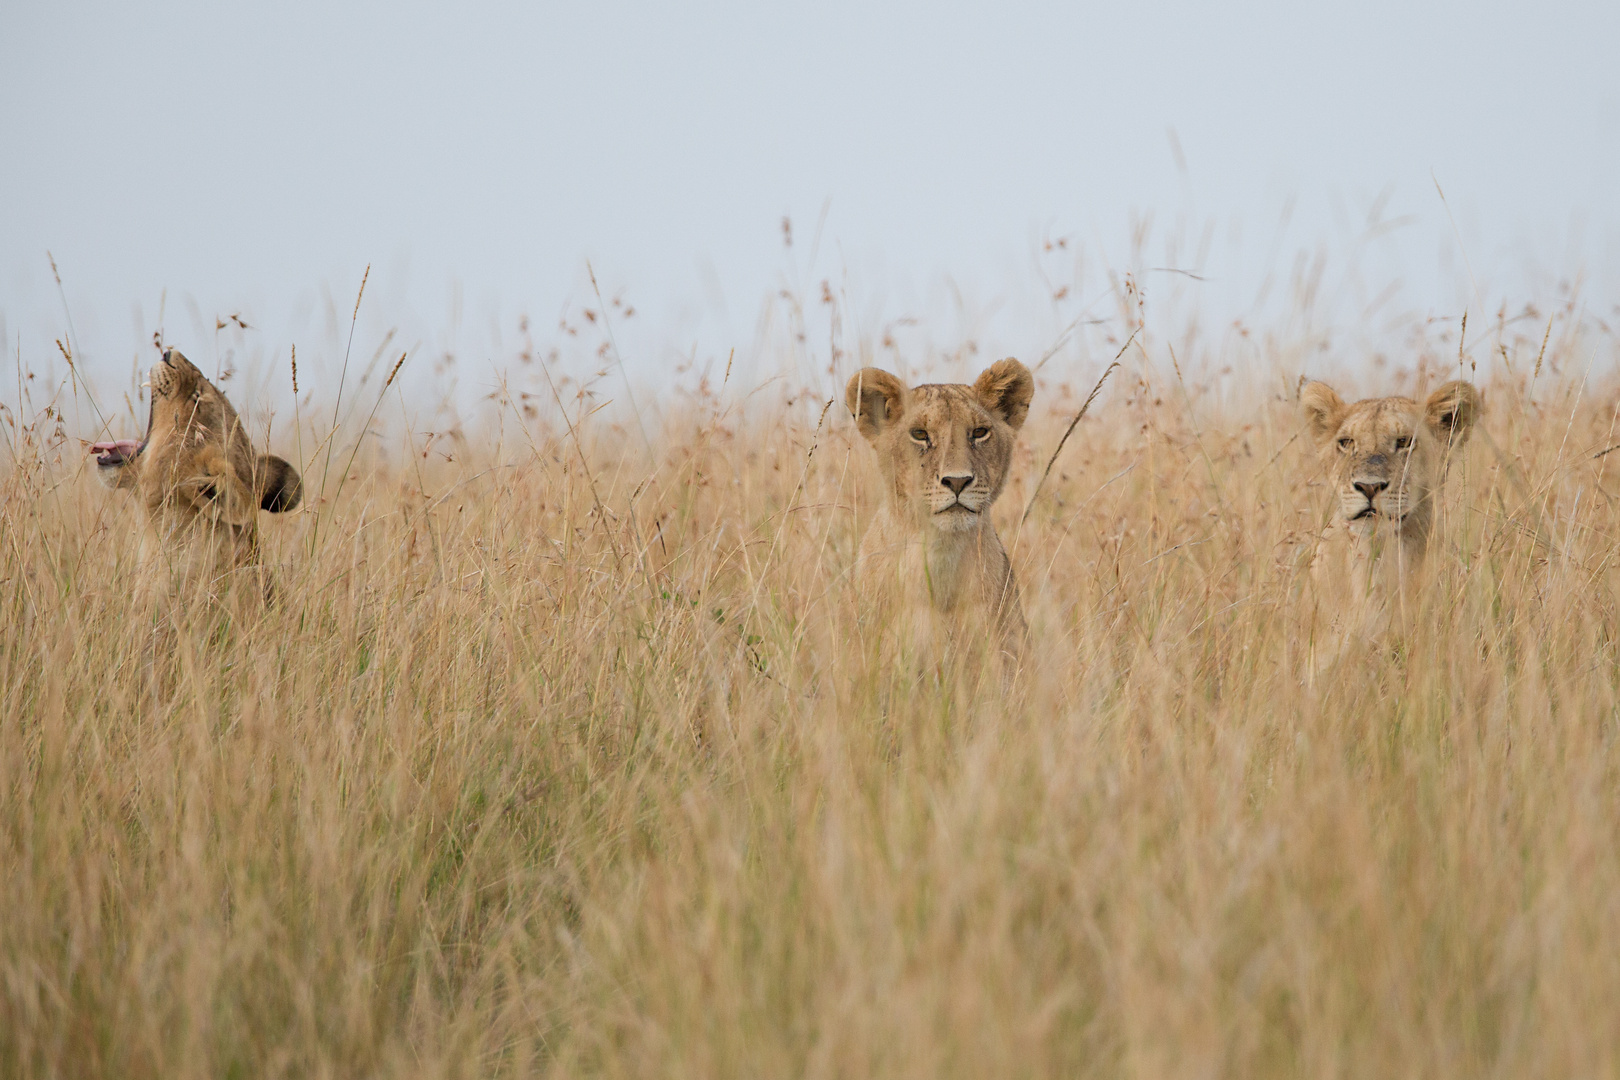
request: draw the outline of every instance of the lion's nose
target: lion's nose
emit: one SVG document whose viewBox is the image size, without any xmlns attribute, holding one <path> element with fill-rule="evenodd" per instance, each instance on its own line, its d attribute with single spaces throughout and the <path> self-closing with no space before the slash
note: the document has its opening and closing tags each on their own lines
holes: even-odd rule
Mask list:
<svg viewBox="0 0 1620 1080">
<path fill-rule="evenodd" d="M 972 484 L 975 478 L 973 474 L 959 474 L 955 475 L 943 475 L 940 479 L 941 484 L 958 496 Z"/>
<path fill-rule="evenodd" d="M 1371 480 L 1369 481 L 1354 481 L 1352 485 L 1370 501 L 1379 493 L 1388 487 L 1388 481 L 1382 480 Z"/>
</svg>

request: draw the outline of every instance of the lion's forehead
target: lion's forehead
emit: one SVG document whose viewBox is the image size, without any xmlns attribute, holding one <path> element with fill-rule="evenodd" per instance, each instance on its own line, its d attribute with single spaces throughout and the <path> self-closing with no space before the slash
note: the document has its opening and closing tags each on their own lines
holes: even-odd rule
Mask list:
<svg viewBox="0 0 1620 1080">
<path fill-rule="evenodd" d="M 970 386 L 959 384 L 928 384 L 913 388 L 908 396 L 910 406 L 907 412 L 907 420 L 910 426 L 922 426 L 931 428 L 989 421 L 991 415 L 978 398 Z"/>
<path fill-rule="evenodd" d="M 1412 435 L 1418 431 L 1421 414 L 1417 403 L 1403 396 L 1361 401 L 1350 407 L 1340 427 L 1340 435 L 1358 438 L 1380 439 L 1391 436 Z"/>
</svg>

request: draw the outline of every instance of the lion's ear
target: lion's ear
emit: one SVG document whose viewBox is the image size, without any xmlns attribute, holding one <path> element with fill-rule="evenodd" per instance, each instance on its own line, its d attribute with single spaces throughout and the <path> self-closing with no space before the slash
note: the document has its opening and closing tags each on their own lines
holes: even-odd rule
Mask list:
<svg viewBox="0 0 1620 1080">
<path fill-rule="evenodd" d="M 974 391 L 986 408 L 998 416 L 1015 430 L 1021 428 L 1025 421 L 1034 390 L 1034 379 L 1028 368 L 1014 358 L 1006 358 L 995 363 L 982 372 L 974 384 Z"/>
<path fill-rule="evenodd" d="M 297 507 L 301 498 L 301 476 L 285 459 L 272 455 L 259 455 L 255 461 L 255 489 L 261 509 L 274 513 L 289 511 Z"/>
<path fill-rule="evenodd" d="M 861 434 L 870 441 L 875 441 L 889 423 L 898 419 L 903 411 L 906 389 L 899 379 L 882 369 L 867 367 L 857 372 L 850 380 L 846 389 L 846 404 L 856 421 Z"/>
<path fill-rule="evenodd" d="M 1343 421 L 1348 406 L 1328 384 L 1318 381 L 1310 381 L 1305 384 L 1300 393 L 1300 401 L 1311 437 L 1320 445 L 1325 445 L 1335 435 Z"/>
<path fill-rule="evenodd" d="M 1425 403 L 1425 419 L 1434 435 L 1445 445 L 1460 447 L 1465 443 L 1483 408 L 1481 393 L 1469 382 L 1457 380 L 1445 384 L 1428 397 Z"/>
</svg>

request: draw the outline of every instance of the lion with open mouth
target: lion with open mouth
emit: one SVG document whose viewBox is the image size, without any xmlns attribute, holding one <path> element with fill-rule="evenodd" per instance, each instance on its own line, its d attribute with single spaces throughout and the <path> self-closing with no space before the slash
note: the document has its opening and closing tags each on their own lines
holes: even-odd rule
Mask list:
<svg viewBox="0 0 1620 1080">
<path fill-rule="evenodd" d="M 145 522 L 140 549 L 140 570 L 150 595 L 181 595 L 200 588 L 217 595 L 226 576 L 259 565 L 258 511 L 285 512 L 299 505 L 302 484 L 299 473 L 283 458 L 255 452 L 241 419 L 224 395 L 178 350 L 169 349 L 151 371 L 149 421 L 144 439 L 98 442 L 92 446 L 99 478 L 110 487 L 135 492 Z"/>
</svg>

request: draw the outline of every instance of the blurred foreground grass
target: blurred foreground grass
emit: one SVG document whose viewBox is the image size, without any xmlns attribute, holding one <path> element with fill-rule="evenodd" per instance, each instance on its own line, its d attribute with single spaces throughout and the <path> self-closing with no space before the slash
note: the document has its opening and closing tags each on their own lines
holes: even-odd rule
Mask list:
<svg viewBox="0 0 1620 1080">
<path fill-rule="evenodd" d="M 1449 482 L 1434 596 L 1416 631 L 1304 688 L 1299 620 L 1311 541 L 1328 507 L 1291 401 L 1292 360 L 1195 386 L 1146 338 L 1073 437 L 1024 525 L 1018 517 L 1090 378 L 1071 386 L 1047 367 L 997 518 L 1023 584 L 1034 647 L 1015 690 L 966 672 L 884 666 L 881 634 L 845 575 L 877 490 L 869 453 L 838 406 L 715 394 L 650 419 L 652 447 L 601 419 L 522 422 L 525 438 L 428 455 L 418 441 L 367 448 L 339 495 L 264 525 L 283 600 L 267 615 L 235 619 L 196 605 L 154 618 L 132 609 L 134 507 L 85 476 L 50 422 L 13 428 L 0 517 L 0 1074 L 23 1077 L 450 1076 L 1587 1076 L 1620 1074 L 1620 778 L 1617 773 L 1616 459 L 1616 382 L 1582 377 L 1589 352 L 1614 348 L 1576 328 L 1558 333 L 1537 376 L 1533 348 L 1480 374 L 1487 416 Z M 1426 377 L 1409 369 L 1358 389 L 1392 393 Z"/>
</svg>

